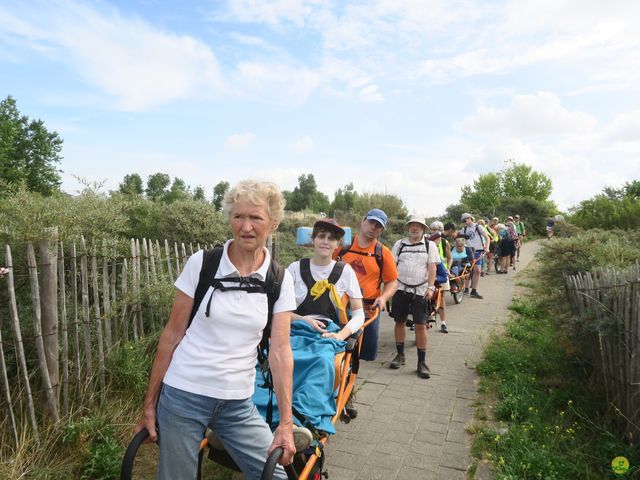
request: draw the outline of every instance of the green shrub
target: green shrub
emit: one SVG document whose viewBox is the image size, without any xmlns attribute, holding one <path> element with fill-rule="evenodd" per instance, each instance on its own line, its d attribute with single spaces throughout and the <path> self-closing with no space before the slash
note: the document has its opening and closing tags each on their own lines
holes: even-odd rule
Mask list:
<svg viewBox="0 0 640 480">
<path fill-rule="evenodd" d="M 98 415 L 90 417 L 82 417 L 63 426 L 62 431 L 62 444 L 73 447 L 81 453 L 82 466 L 81 471 L 81 478 L 95 480 L 110 480 L 118 477 L 124 449 L 116 436 L 116 430 L 107 418 Z"/>
</svg>

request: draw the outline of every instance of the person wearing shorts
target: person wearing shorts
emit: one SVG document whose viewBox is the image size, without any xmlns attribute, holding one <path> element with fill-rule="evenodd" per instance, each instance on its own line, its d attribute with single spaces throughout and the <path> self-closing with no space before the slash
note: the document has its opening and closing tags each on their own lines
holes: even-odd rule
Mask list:
<svg viewBox="0 0 640 480">
<path fill-rule="evenodd" d="M 397 241 L 392 249 L 396 261 L 398 272 L 398 289 L 393 297 L 391 315 L 395 322 L 394 332 L 397 354 L 389 367 L 396 370 L 405 364 L 405 351 L 406 323 L 409 313 L 412 314 L 415 327 L 416 345 L 418 357 L 417 374 L 420 378 L 430 379 L 430 371 L 426 363 L 427 333 L 427 302 L 431 300 L 435 292 L 436 266 L 440 261 L 437 245 L 425 238 L 427 226 L 423 218 L 413 217 L 404 225 L 409 233 L 407 237 Z"/>
<path fill-rule="evenodd" d="M 484 298 L 477 292 L 477 287 L 481 272 L 481 258 L 489 250 L 490 240 L 485 230 L 478 225 L 471 214 L 467 213 L 463 213 L 460 220 L 465 223 L 463 228 L 459 230 L 459 235 L 464 236 L 467 240 L 467 245 L 474 250 L 474 258 L 477 260 L 471 276 L 471 290 L 470 297 L 480 299 Z M 468 287 L 465 287 L 465 294 L 469 294 Z"/>
</svg>

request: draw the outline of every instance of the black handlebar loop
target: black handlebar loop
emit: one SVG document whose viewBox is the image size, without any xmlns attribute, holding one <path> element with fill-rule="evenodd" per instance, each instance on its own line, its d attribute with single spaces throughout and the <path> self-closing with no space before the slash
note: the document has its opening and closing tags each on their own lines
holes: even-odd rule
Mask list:
<svg viewBox="0 0 640 480">
<path fill-rule="evenodd" d="M 284 449 L 281 447 L 276 447 L 267 458 L 260 480 L 272 480 L 274 472 L 278 462 L 284 454 Z M 285 471 L 289 480 L 297 480 L 298 477 L 292 465 L 284 466 Z"/>
<path fill-rule="evenodd" d="M 141 445 L 149 436 L 149 432 L 146 428 L 142 428 L 133 438 L 128 446 L 123 459 L 120 476 L 120 480 L 131 480 L 133 465 L 138 450 Z"/>
</svg>

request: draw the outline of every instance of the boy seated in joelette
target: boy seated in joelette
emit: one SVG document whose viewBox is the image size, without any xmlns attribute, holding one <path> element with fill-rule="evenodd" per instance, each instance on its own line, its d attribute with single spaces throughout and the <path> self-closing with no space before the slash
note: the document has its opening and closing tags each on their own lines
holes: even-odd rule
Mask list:
<svg viewBox="0 0 640 480">
<path fill-rule="evenodd" d="M 334 356 L 345 349 L 346 339 L 353 333 L 357 332 L 365 321 L 361 292 L 355 272 L 347 263 L 333 261 L 331 256 L 345 232 L 334 219 L 323 219 L 315 222 L 312 235 L 313 257 L 294 262 L 287 268 L 293 277 L 297 308 L 291 318 L 291 344 L 294 360 L 293 407 L 307 418 L 314 427 L 327 433 L 336 433 L 330 419 L 336 411 L 333 387 L 335 378 Z M 268 398 L 266 390 L 257 383 L 254 401 L 260 410 L 266 409 Z M 341 304 L 344 293 L 348 296 L 351 319 L 347 322 L 345 318 L 341 318 L 340 311 L 344 312 L 346 305 Z M 278 421 L 277 412 L 274 411 L 273 422 Z"/>
</svg>

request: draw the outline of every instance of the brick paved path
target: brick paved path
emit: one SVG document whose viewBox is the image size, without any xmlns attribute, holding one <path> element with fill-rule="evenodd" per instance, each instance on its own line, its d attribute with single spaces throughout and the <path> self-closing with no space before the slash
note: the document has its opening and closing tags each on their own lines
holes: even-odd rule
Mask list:
<svg viewBox="0 0 640 480">
<path fill-rule="evenodd" d="M 466 471 L 471 462 L 469 452 L 471 438 L 465 429 L 474 416 L 473 403 L 477 393 L 478 380 L 473 368 L 480 356 L 483 342 L 493 327 L 506 319 L 517 271 L 511 270 L 508 275 L 491 275 L 480 279 L 478 290 L 484 297 L 483 301 L 466 297 L 460 305 L 455 305 L 449 294 L 447 300 L 447 322 L 450 333 L 446 335 L 431 329 L 426 359 L 433 375 L 427 381 L 416 376 L 417 356 L 412 332 L 408 332 L 406 348 L 407 364 L 399 370 L 389 370 L 389 362 L 395 355 L 392 319 L 385 314 L 381 320 L 379 355 L 375 362 L 363 362 L 358 379 L 356 404 L 360 415 L 349 424 L 337 424 L 337 436 L 330 439 L 327 449 L 326 464 L 330 480 L 373 479 L 396 480 L 439 479 L 464 479 Z M 536 243 L 528 243 L 523 246 L 517 268 L 521 269 L 532 259 L 537 247 Z"/>
</svg>

